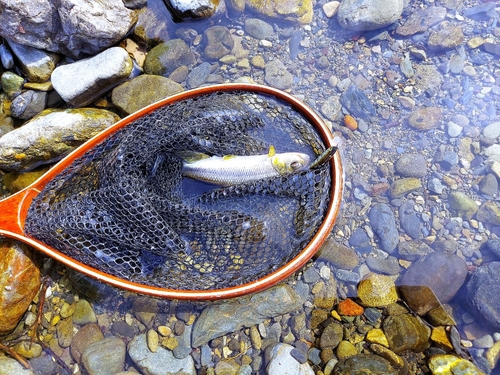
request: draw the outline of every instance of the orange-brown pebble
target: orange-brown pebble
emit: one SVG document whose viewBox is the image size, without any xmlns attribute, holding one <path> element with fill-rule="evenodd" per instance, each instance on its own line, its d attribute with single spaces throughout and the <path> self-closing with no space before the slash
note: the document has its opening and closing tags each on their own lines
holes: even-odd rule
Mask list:
<svg viewBox="0 0 500 375">
<path fill-rule="evenodd" d="M 356 120 L 353 116 L 349 115 L 345 115 L 344 120 L 344 125 L 351 130 L 355 130 L 358 128 L 358 124 Z"/>
<path fill-rule="evenodd" d="M 364 308 L 349 298 L 347 298 L 347 299 L 340 302 L 337 308 L 337 310 L 340 315 L 349 316 L 358 316 L 364 313 Z"/>
</svg>

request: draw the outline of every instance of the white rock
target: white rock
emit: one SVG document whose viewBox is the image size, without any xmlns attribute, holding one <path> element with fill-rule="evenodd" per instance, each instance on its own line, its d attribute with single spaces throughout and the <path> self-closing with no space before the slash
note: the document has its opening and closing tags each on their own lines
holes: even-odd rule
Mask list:
<svg viewBox="0 0 500 375">
<path fill-rule="evenodd" d="M 451 121 L 447 123 L 447 132 L 449 136 L 453 138 L 458 137 L 461 133 L 463 129 L 461 126 Z"/>
<path fill-rule="evenodd" d="M 270 353 L 270 360 L 267 369 L 267 375 L 314 375 L 314 371 L 308 363 L 301 364 L 294 358 L 290 354 L 294 347 L 288 344 L 278 343 L 273 348 Z"/>
<path fill-rule="evenodd" d="M 496 138 L 500 136 L 500 122 L 495 122 L 488 125 L 483 129 L 483 133 L 484 137 L 489 138 Z"/>
<path fill-rule="evenodd" d="M 339 1 L 330 1 L 332 2 L 328 2 L 323 5 L 323 10 L 326 16 L 326 17 L 330 18 L 337 14 L 340 3 Z"/>
<path fill-rule="evenodd" d="M 127 52 L 122 47 L 112 47 L 93 57 L 70 64 L 57 67 L 52 74 L 51 80 L 54 88 L 63 100 L 74 106 L 82 106 L 88 104 L 99 95 L 112 88 L 126 79 L 132 71 L 133 63 Z"/>
</svg>

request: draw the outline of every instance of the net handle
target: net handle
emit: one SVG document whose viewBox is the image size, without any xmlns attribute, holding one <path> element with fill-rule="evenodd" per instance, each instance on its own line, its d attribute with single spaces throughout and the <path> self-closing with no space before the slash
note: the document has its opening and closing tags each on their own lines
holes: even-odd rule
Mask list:
<svg viewBox="0 0 500 375">
<path fill-rule="evenodd" d="M 124 118 L 100 133 L 73 151 L 31 185 L 17 193 L 5 199 L 0 201 L 0 234 L 23 242 L 33 247 L 48 256 L 79 272 L 122 289 L 156 297 L 189 300 L 212 300 L 237 297 L 251 293 L 261 291 L 278 283 L 300 269 L 315 254 L 331 232 L 340 208 L 344 185 L 344 178 L 340 152 L 336 153 L 330 162 L 332 179 L 330 201 L 323 221 L 315 235 L 299 254 L 289 262 L 275 271 L 253 282 L 223 289 L 207 290 L 178 290 L 159 288 L 131 282 L 105 273 L 81 263 L 69 257 L 55 249 L 41 242 L 26 236 L 23 227 L 30 204 L 50 180 L 54 178 L 77 159 L 116 132 L 134 121 L 161 107 L 191 98 L 222 91 L 243 91 L 272 96 L 290 105 L 308 120 L 318 132 L 326 148 L 333 146 L 333 136 L 323 120 L 309 107 L 291 95 L 278 89 L 256 84 L 238 83 L 223 84 L 207 86 L 179 93 L 152 104 Z"/>
</svg>

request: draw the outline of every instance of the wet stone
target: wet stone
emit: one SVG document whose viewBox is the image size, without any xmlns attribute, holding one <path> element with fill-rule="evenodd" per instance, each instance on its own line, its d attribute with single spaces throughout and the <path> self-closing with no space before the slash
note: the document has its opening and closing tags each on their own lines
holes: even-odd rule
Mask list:
<svg viewBox="0 0 500 375">
<path fill-rule="evenodd" d="M 474 214 L 478 211 L 478 206 L 476 202 L 465 194 L 461 192 L 454 191 L 449 194 L 449 201 L 450 209 L 455 213 L 461 217 L 468 219 L 472 218 Z"/>
<path fill-rule="evenodd" d="M 383 274 L 390 275 L 395 275 L 399 274 L 399 264 L 397 258 L 393 256 L 390 256 L 386 258 L 377 257 L 370 254 L 366 260 L 366 264 L 370 269 L 372 271 Z"/>
<path fill-rule="evenodd" d="M 374 273 L 370 273 L 358 284 L 358 297 L 364 306 L 375 307 L 383 307 L 391 304 L 399 300 L 394 282 L 390 277 Z"/>
<path fill-rule="evenodd" d="M 1 74 L 0 83 L 3 91 L 7 94 L 10 99 L 12 99 L 20 93 L 24 80 L 21 76 L 9 71 L 7 71 Z"/>
<path fill-rule="evenodd" d="M 464 40 L 464 35 L 461 26 L 449 26 L 444 28 L 437 31 L 431 33 L 429 37 L 428 44 L 431 49 L 437 51 L 442 51 L 452 49 L 462 44 Z"/>
<path fill-rule="evenodd" d="M 104 337 L 98 325 L 96 324 L 87 324 L 80 329 L 73 337 L 70 347 L 70 351 L 73 358 L 78 362 L 80 362 L 81 355 L 90 345 L 94 343 L 104 339 Z"/>
<path fill-rule="evenodd" d="M 483 128 L 482 133 L 484 137 L 489 138 L 496 138 L 500 136 L 500 121 L 498 122 L 494 122 L 490 124 Z"/>
<path fill-rule="evenodd" d="M 271 86 L 283 90 L 289 89 L 293 83 L 293 77 L 291 73 L 287 70 L 285 66 L 280 60 L 276 59 L 267 63 L 265 69 L 265 81 Z"/>
<path fill-rule="evenodd" d="M 213 26 L 205 31 L 203 35 L 203 43 L 205 44 L 204 53 L 205 57 L 209 59 L 217 60 L 230 53 L 234 46 L 234 42 L 229 31 L 226 27 L 222 26 Z"/>
<path fill-rule="evenodd" d="M 400 314 L 402 315 L 390 316 L 385 319 L 383 323 L 383 330 L 389 342 L 389 348 L 397 354 L 409 350 L 416 352 L 421 352 L 429 347 L 430 328 L 427 327 L 420 319 L 408 314 Z"/>
<path fill-rule="evenodd" d="M 322 114 L 328 119 L 332 121 L 334 121 L 337 119 L 341 112 L 342 106 L 340 102 L 340 98 L 337 96 L 331 96 L 325 100 L 320 109 Z"/>
<path fill-rule="evenodd" d="M 272 25 L 260 19 L 254 18 L 249 19 L 245 20 L 244 27 L 246 32 L 251 36 L 259 40 L 267 39 L 273 35 L 274 31 Z"/>
<path fill-rule="evenodd" d="M 444 170 L 449 170 L 455 166 L 458 165 L 459 159 L 459 157 L 457 153 L 452 150 L 446 150 L 442 151 L 439 151 L 435 154 L 434 159 L 435 162 L 439 163 Z"/>
<path fill-rule="evenodd" d="M 15 359 L 5 356 L 0 356 L 0 367 L 2 370 L 3 374 L 8 375 L 33 375 L 36 373 L 29 369 L 25 369 L 20 362 L 19 362 Z"/>
<path fill-rule="evenodd" d="M 181 39 L 172 39 L 158 45 L 151 49 L 147 54 L 144 65 L 144 71 L 146 74 L 157 75 L 168 77 L 173 71 L 181 66 L 189 66 L 195 63 L 195 58 L 193 53 L 187 44 Z"/>
<path fill-rule="evenodd" d="M 487 195 L 492 196 L 498 193 L 498 182 L 497 178 L 492 174 L 490 173 L 485 176 L 484 177 L 479 184 L 479 189 L 481 193 Z"/>
<path fill-rule="evenodd" d="M 205 62 L 192 69 L 187 77 L 186 82 L 188 88 L 192 89 L 200 86 L 205 83 L 209 75 L 211 70 L 211 65 L 207 62 Z"/>
<path fill-rule="evenodd" d="M 449 354 L 440 354 L 432 356 L 429 360 L 429 368 L 433 375 L 443 374 L 466 375 L 481 375 L 482 373 L 474 364 L 470 362 L 465 359 Z"/>
<path fill-rule="evenodd" d="M 498 285 L 500 285 L 500 262 L 491 262 L 480 266 L 474 271 L 471 278 L 467 284 L 467 300 L 473 311 L 477 316 L 498 329 L 500 326 L 500 300 L 498 290 Z"/>
<path fill-rule="evenodd" d="M 371 118 L 376 115 L 376 110 L 374 106 L 364 92 L 355 85 L 356 84 L 351 84 L 348 89 L 341 97 L 341 102 L 344 107 L 349 111 L 349 113 L 355 117 L 358 117 L 366 121 L 370 121 Z"/>
<path fill-rule="evenodd" d="M 24 74 L 25 74 L 30 82 L 37 82 L 39 83 L 48 81 L 51 77 L 52 73 L 60 59 L 59 55 L 10 41 L 9 45 L 18 59 Z"/>
<path fill-rule="evenodd" d="M 83 325 L 90 323 L 97 323 L 97 318 L 93 309 L 89 302 L 85 300 L 81 299 L 76 304 L 75 311 L 72 317 L 74 324 Z"/>
<path fill-rule="evenodd" d="M 481 205 L 477 213 L 476 217 L 478 221 L 496 226 L 500 226 L 500 205 L 493 201 L 488 201 Z"/>
<path fill-rule="evenodd" d="M 14 66 L 14 59 L 11 51 L 7 46 L 6 44 L 0 44 L 0 61 L 5 69 L 12 69 Z"/>
<path fill-rule="evenodd" d="M 415 204 L 414 200 L 408 200 L 399 207 L 399 214 L 400 224 L 405 233 L 413 239 L 420 239 L 423 237 L 422 228 L 422 223 L 414 208 Z"/>
<path fill-rule="evenodd" d="M 333 349 L 337 347 L 337 346 L 343 338 L 343 328 L 341 324 L 336 322 L 333 322 L 326 326 L 323 331 L 320 337 L 319 345 L 321 349 L 331 348 Z"/>
<path fill-rule="evenodd" d="M 410 241 L 401 242 L 398 246 L 398 252 L 401 258 L 412 261 L 417 260 L 433 251 L 426 243 L 418 240 L 414 240 Z"/>
<path fill-rule="evenodd" d="M 385 375 L 397 375 L 400 373 L 395 369 L 394 369 L 388 361 L 379 356 L 371 354 L 357 354 L 353 356 L 339 361 L 335 366 L 333 370 L 334 375 L 362 374 Z"/>
<path fill-rule="evenodd" d="M 438 127 L 441 121 L 442 113 L 441 109 L 437 107 L 423 107 L 418 109 L 411 113 L 410 117 L 408 119 L 409 125 L 413 128 L 417 130 L 423 131 L 432 129 Z"/>
<path fill-rule="evenodd" d="M 440 7 L 430 6 L 430 7 L 411 13 L 402 26 L 400 26 L 396 29 L 396 33 L 402 36 L 409 36 L 415 34 L 426 31 L 430 27 L 440 22 L 445 18 L 446 14 L 446 8 Z"/>
<path fill-rule="evenodd" d="M 123 370 L 125 362 L 126 351 L 125 344 L 121 339 L 113 337 L 109 337 L 89 345 L 83 353 L 81 358 L 83 365 L 89 374 L 90 375 L 111 374 L 119 372 Z"/>
<path fill-rule="evenodd" d="M 113 104 L 126 114 L 131 114 L 146 106 L 164 98 L 180 92 L 184 90 L 182 86 L 168 78 L 156 75 L 143 74 L 114 88 L 112 92 L 112 100 Z"/>
<path fill-rule="evenodd" d="M 391 24 L 395 22 L 400 17 L 403 10 L 403 0 L 380 1 L 366 0 L 345 0 L 340 3 L 337 16 L 339 23 L 342 27 L 353 30 L 367 31 L 368 30 L 375 30 Z"/>
<path fill-rule="evenodd" d="M 452 299 L 463 284 L 468 273 L 468 269 L 465 261 L 456 255 L 439 252 L 435 252 L 430 254 L 425 258 L 411 265 L 398 283 L 405 300 L 411 308 L 419 314 L 423 314 L 436 307 L 441 303 L 447 303 Z"/>
<path fill-rule="evenodd" d="M 378 203 L 372 207 L 369 213 L 370 224 L 374 232 L 378 235 L 381 247 L 385 252 L 391 253 L 395 250 L 399 242 L 399 234 L 396 226 L 394 214 L 390 206 L 384 203 Z"/>
<path fill-rule="evenodd" d="M 294 358 L 291 354 L 292 350 L 294 350 L 294 347 L 288 344 L 278 343 L 271 349 L 269 362 L 267 368 L 267 374 L 277 374 L 282 373 L 312 375 L 314 375 L 314 372 L 311 367 L 307 362 L 302 364 Z"/>
<path fill-rule="evenodd" d="M 325 260 L 340 268 L 350 270 L 356 267 L 359 263 L 359 258 L 356 252 L 352 249 L 344 245 L 333 240 L 330 236 L 321 247 L 319 252 L 318 259 Z"/>
<path fill-rule="evenodd" d="M 390 196 L 394 198 L 402 197 L 411 192 L 421 188 L 422 186 L 420 179 L 411 177 L 407 177 L 409 178 L 404 178 L 396 180 L 391 184 L 389 191 Z"/>
<path fill-rule="evenodd" d="M 419 154 L 403 154 L 398 159 L 395 164 L 395 170 L 397 174 L 403 177 L 407 177 L 422 178 L 426 175 L 427 171 L 427 167 L 426 160 L 423 155 Z"/>
</svg>

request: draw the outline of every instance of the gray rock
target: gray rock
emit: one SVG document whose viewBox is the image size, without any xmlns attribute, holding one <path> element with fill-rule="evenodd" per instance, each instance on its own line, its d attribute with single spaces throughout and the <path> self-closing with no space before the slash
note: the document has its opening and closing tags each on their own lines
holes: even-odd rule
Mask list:
<svg viewBox="0 0 500 375">
<path fill-rule="evenodd" d="M 417 260 L 426 255 L 432 252 L 432 249 L 428 245 L 421 241 L 417 240 L 413 240 L 411 241 L 407 241 L 399 243 L 398 248 L 398 252 L 401 258 L 412 261 Z"/>
<path fill-rule="evenodd" d="M 205 308 L 197 320 L 194 325 L 192 336 L 192 347 L 198 347 L 206 343 L 212 339 L 237 330 L 243 327 L 249 327 L 260 323 L 269 318 L 276 316 L 285 314 L 301 307 L 304 301 L 299 296 L 289 285 L 279 285 L 263 292 L 218 304 L 212 304 Z"/>
<path fill-rule="evenodd" d="M 434 161 L 440 164 L 443 169 L 448 170 L 449 170 L 458 164 L 459 160 L 458 154 L 452 150 L 446 150 L 442 151 L 439 151 L 435 154 Z"/>
<path fill-rule="evenodd" d="M 398 275 L 400 270 L 398 260 L 395 256 L 390 256 L 386 258 L 376 257 L 370 254 L 366 260 L 366 265 L 374 272 L 379 274 L 390 275 Z"/>
<path fill-rule="evenodd" d="M 426 176 L 427 170 L 427 164 L 425 159 L 423 155 L 419 154 L 408 154 L 410 153 L 401 155 L 395 164 L 395 169 L 396 173 L 403 177 L 410 177 L 421 178 Z"/>
<path fill-rule="evenodd" d="M 349 29 L 362 31 L 373 30 L 392 24 L 401 16 L 404 4 L 403 0 L 345 0 L 340 3 L 337 15 L 339 24 L 343 27 Z"/>
<path fill-rule="evenodd" d="M 83 353 L 81 359 L 83 365 L 89 374 L 90 375 L 113 375 L 123 370 L 125 362 L 126 350 L 125 344 L 120 338 L 111 337 L 91 344 Z"/>
<path fill-rule="evenodd" d="M 111 0 L 103 2 L 92 2 L 84 0 L 46 0 L 20 1 L 0 0 L 0 35 L 21 44 L 54 52 L 58 52 L 76 58 L 95 54 L 115 44 L 127 34 L 137 20 L 136 13 L 126 8 L 121 0 Z"/>
<path fill-rule="evenodd" d="M 413 239 L 420 239 L 423 237 L 422 228 L 422 223 L 415 210 L 414 209 L 415 202 L 412 200 L 408 200 L 399 207 L 399 218 L 401 227 L 405 232 L 408 235 Z"/>
<path fill-rule="evenodd" d="M 433 178 L 428 181 L 428 186 L 427 186 L 430 191 L 435 193 L 438 194 L 442 194 L 444 187 L 440 180 L 437 178 Z"/>
<path fill-rule="evenodd" d="M 485 194 L 491 196 L 495 195 L 498 191 L 498 181 L 496 177 L 491 173 L 490 173 L 485 176 L 484 177 L 479 184 L 479 189 L 482 194 Z"/>
<path fill-rule="evenodd" d="M 195 63 L 195 58 L 193 53 L 187 44 L 181 39 L 173 39 L 158 45 L 149 51 L 146 57 L 144 65 L 144 70 L 146 74 L 158 75 L 166 77 L 170 75 L 177 68 L 184 65 L 189 66 Z"/>
<path fill-rule="evenodd" d="M 193 325 L 186 325 L 184 330 L 181 336 L 176 337 L 178 344 L 178 346 L 173 349 L 173 356 L 179 359 L 182 359 L 186 357 L 190 354 L 192 349 L 191 346 L 191 336 Z"/>
<path fill-rule="evenodd" d="M 309 375 L 314 375 L 314 371 L 308 363 L 301 364 L 290 354 L 294 347 L 288 344 L 278 343 L 271 349 L 270 354 L 270 359 L 267 368 L 267 374 L 271 375 L 278 374 L 286 374 Z"/>
<path fill-rule="evenodd" d="M 342 94 L 341 98 L 341 102 L 344 107 L 354 116 L 362 119 L 366 121 L 370 121 L 372 117 L 376 116 L 376 110 L 370 100 L 365 93 L 354 84 L 351 84 L 345 93 Z"/>
<path fill-rule="evenodd" d="M 12 69 L 14 66 L 14 61 L 12 53 L 6 44 L 0 44 L 0 61 L 5 69 Z"/>
<path fill-rule="evenodd" d="M 390 206 L 384 203 L 378 203 L 372 207 L 369 213 L 370 225 L 379 238 L 381 248 L 385 251 L 391 253 L 395 250 L 399 242 L 399 234 L 396 226 L 395 217 Z"/>
<path fill-rule="evenodd" d="M 449 136 L 453 138 L 457 137 L 462 133 L 463 127 L 451 121 L 447 123 L 447 132 Z"/>
<path fill-rule="evenodd" d="M 340 97 L 336 96 L 329 96 L 324 102 L 321 106 L 320 110 L 323 115 L 328 119 L 332 121 L 334 121 L 338 118 L 340 113 L 341 113 L 342 107 L 341 103 L 340 102 Z"/>
<path fill-rule="evenodd" d="M 265 21 L 255 18 L 246 19 L 244 24 L 245 30 L 249 35 L 255 38 L 260 40 L 267 39 L 273 35 L 274 31 L 273 27 Z"/>
<path fill-rule="evenodd" d="M 291 88 L 293 83 L 293 78 L 292 74 L 288 71 L 283 63 L 280 60 L 276 59 L 266 64 L 265 69 L 265 78 L 266 83 L 273 87 L 283 90 Z"/>
<path fill-rule="evenodd" d="M 461 73 L 465 65 L 465 58 L 463 57 L 459 54 L 456 54 L 452 55 L 449 62 L 450 64 L 450 71 L 455 74 L 457 74 Z"/>
<path fill-rule="evenodd" d="M 461 26 L 448 26 L 443 28 L 436 31 L 431 32 L 428 41 L 428 45 L 431 50 L 438 51 L 443 51 L 452 49 L 457 47 L 461 45 L 465 39 Z"/>
<path fill-rule="evenodd" d="M 490 251 L 495 255 L 497 259 L 500 259 L 500 239 L 489 239 L 485 244 L 485 248 Z"/>
<path fill-rule="evenodd" d="M 142 373 L 150 375 L 178 374 L 192 375 L 196 375 L 196 371 L 192 357 L 188 356 L 182 359 L 175 358 L 172 352 L 160 346 L 154 353 L 149 350 L 147 343 L 146 334 L 142 334 L 137 336 L 129 342 L 127 349 L 130 357 L 141 371 Z"/>
<path fill-rule="evenodd" d="M 0 356 L 0 367 L 2 375 L 36 375 L 31 369 L 26 369 L 15 359 L 5 356 Z"/>
<path fill-rule="evenodd" d="M 45 109 L 47 93 L 38 91 L 29 90 L 22 93 L 13 100 L 11 106 L 11 113 L 12 117 L 20 119 L 27 120 L 33 117 Z"/>
<path fill-rule="evenodd" d="M 494 139 L 500 136 L 500 121 L 498 122 L 494 122 L 486 126 L 482 131 L 484 137 Z"/>
<path fill-rule="evenodd" d="M 234 41 L 229 31 L 229 29 L 223 26 L 213 26 L 205 31 L 203 35 L 203 42 L 205 47 L 204 52 L 205 57 L 209 59 L 217 60 L 230 53 L 235 45 Z"/>
<path fill-rule="evenodd" d="M 60 59 L 60 55 L 48 52 L 35 48 L 19 44 L 9 40 L 9 44 L 13 52 L 18 59 L 24 73 L 30 82 L 45 82 L 49 80 L 53 71 Z"/>
<path fill-rule="evenodd" d="M 156 75 L 143 74 L 114 88 L 112 92 L 112 101 L 114 105 L 126 114 L 131 114 L 155 102 L 180 92 L 184 91 L 182 86 L 168 78 Z"/>
<path fill-rule="evenodd" d="M 337 269 L 336 271 L 335 269 L 335 278 L 341 281 L 348 282 L 346 283 L 358 284 L 361 279 L 360 275 L 358 273 L 346 270 L 341 269 Z"/>
<path fill-rule="evenodd" d="M 470 219 L 478 210 L 478 205 L 472 198 L 468 197 L 464 192 L 454 191 L 450 193 L 448 202 L 451 210 L 457 215 L 462 218 Z"/>
<path fill-rule="evenodd" d="M 187 87 L 191 89 L 198 87 L 205 83 L 211 71 L 211 66 L 208 62 L 204 62 L 192 69 L 188 76 L 186 80 Z"/>
<path fill-rule="evenodd" d="M 52 74 L 52 83 L 55 89 L 63 100 L 74 106 L 82 106 L 88 104 L 98 96 L 122 82 L 130 75 L 133 67 L 132 61 L 128 54 L 123 48 L 117 47 L 112 47 L 93 57 L 70 64 L 57 67 Z"/>
<path fill-rule="evenodd" d="M 398 282 L 397 285 L 414 286 L 425 286 L 431 289 L 441 303 L 448 303 L 454 296 L 463 284 L 468 273 L 468 269 L 464 260 L 454 254 L 438 252 L 433 252 L 421 260 L 412 264 Z"/>
<path fill-rule="evenodd" d="M 500 295 L 499 291 L 500 281 L 500 262 L 491 262 L 479 266 L 473 273 L 471 278 L 467 284 L 467 300 L 473 311 L 481 320 L 486 322 L 495 327 L 500 329 Z"/>
<path fill-rule="evenodd" d="M 6 134 L 0 138 L 0 168 L 13 171 L 30 170 L 40 165 L 50 163 L 65 155 L 76 147 L 116 122 L 120 118 L 115 114 L 106 110 L 86 108 L 87 109 L 44 110 L 24 125 Z"/>
<path fill-rule="evenodd" d="M 9 132 L 13 130 L 14 130 L 13 122 L 12 118 L 4 114 L 0 113 L 0 138 Z"/>
</svg>

